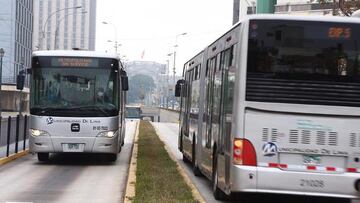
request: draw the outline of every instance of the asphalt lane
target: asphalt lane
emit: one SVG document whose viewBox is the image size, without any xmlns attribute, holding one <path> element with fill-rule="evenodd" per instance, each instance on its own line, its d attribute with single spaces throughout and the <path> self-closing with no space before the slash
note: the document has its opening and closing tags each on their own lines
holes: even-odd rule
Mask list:
<svg viewBox="0 0 360 203">
<path fill-rule="evenodd" d="M 137 121 L 127 121 L 125 143 L 118 157 L 117 161 L 112 163 L 107 161 L 103 155 L 85 154 L 60 154 L 53 156 L 48 163 L 38 163 L 36 155 L 28 155 L 0 167 L 0 202 L 29 202 L 40 203 L 44 202 L 81 203 L 103 203 L 122 202 L 125 190 L 130 159 L 136 125 Z"/>
<path fill-rule="evenodd" d="M 317 199 L 309 197 L 290 196 L 280 195 L 262 195 L 256 194 L 245 196 L 236 196 L 229 200 L 225 201 L 219 201 L 215 200 L 212 193 L 211 182 L 207 178 L 203 177 L 194 177 L 190 164 L 187 164 L 182 161 L 182 153 L 178 149 L 178 132 L 179 126 L 175 123 L 158 123 L 154 122 L 156 123 L 152 123 L 161 139 L 170 149 L 175 156 L 182 167 L 188 175 L 203 197 L 206 202 L 211 203 L 226 202 L 230 203 L 234 202 L 249 203 L 259 202 L 260 203 L 266 202 L 289 203 L 289 202 L 294 203 L 328 203 L 332 202 L 336 203 L 340 201 L 336 200 L 324 199 Z M 351 202 L 354 203 L 360 203 L 357 199 Z"/>
</svg>

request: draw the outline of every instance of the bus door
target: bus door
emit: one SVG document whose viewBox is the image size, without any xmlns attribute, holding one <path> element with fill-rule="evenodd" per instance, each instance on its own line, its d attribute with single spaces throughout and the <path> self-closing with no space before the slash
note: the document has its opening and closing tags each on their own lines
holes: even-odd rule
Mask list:
<svg viewBox="0 0 360 203">
<path fill-rule="evenodd" d="M 222 73 L 222 84 L 220 112 L 220 126 L 218 144 L 218 183 L 221 188 L 226 188 L 230 183 L 230 178 L 231 150 L 231 127 L 233 104 L 234 93 L 235 73 L 235 67 L 233 64 L 233 52 L 234 48 L 232 47 L 221 53 L 220 66 Z"/>
<path fill-rule="evenodd" d="M 205 77 L 206 82 L 205 86 L 206 90 L 205 110 L 204 112 L 205 128 L 204 132 L 205 140 L 202 147 L 203 151 L 203 155 L 202 167 L 210 174 L 211 174 L 212 166 L 212 157 L 213 153 L 212 148 L 212 130 L 211 128 L 212 114 L 211 114 L 213 106 L 213 98 L 214 74 L 216 66 L 216 56 L 207 61 L 206 74 L 206 79 Z"/>
<path fill-rule="evenodd" d="M 185 81 L 186 87 L 186 91 L 185 106 L 184 121 L 184 125 L 185 129 L 183 129 L 183 136 L 184 134 L 183 141 L 183 149 L 185 153 L 189 156 L 191 156 L 192 152 L 192 139 L 189 135 L 189 126 L 190 118 L 191 100 L 191 94 L 193 75 L 193 70 L 189 70 L 191 71 L 186 72 L 186 78 L 185 76 L 186 83 Z"/>
</svg>

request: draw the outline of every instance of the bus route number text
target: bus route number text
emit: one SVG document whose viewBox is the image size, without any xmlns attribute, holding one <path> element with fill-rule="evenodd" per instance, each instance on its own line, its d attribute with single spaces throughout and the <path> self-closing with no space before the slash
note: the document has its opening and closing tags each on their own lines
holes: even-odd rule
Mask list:
<svg viewBox="0 0 360 203">
<path fill-rule="evenodd" d="M 300 186 L 304 187 L 308 187 L 321 188 L 325 187 L 325 184 L 323 180 L 312 180 L 304 179 L 300 179 Z"/>
<path fill-rule="evenodd" d="M 351 38 L 351 28 L 332 27 L 330 28 L 329 28 L 328 32 L 328 36 L 329 38 L 333 38 L 337 39 L 340 38 L 347 39 Z"/>
</svg>

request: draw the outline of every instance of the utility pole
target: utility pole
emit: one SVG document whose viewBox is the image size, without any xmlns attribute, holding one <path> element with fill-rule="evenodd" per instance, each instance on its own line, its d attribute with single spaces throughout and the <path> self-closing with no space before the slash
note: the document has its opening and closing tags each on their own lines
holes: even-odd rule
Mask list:
<svg viewBox="0 0 360 203">
<path fill-rule="evenodd" d="M 240 0 L 234 0 L 233 3 L 233 25 L 237 23 L 239 21 L 240 9 Z"/>
<path fill-rule="evenodd" d="M 0 100 L 1 98 L 0 103 L 0 119 L 1 119 L 2 111 L 1 100 L 3 99 L 2 96 L 2 70 L 3 62 L 3 58 L 5 54 L 5 52 L 3 48 L 0 48 Z M 1 123 L 1 120 L 0 121 Z"/>
</svg>

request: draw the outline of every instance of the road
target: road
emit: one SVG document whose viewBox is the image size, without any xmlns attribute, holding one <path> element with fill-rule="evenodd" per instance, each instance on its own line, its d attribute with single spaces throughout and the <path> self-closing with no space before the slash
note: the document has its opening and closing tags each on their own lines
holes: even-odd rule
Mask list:
<svg viewBox="0 0 360 203">
<path fill-rule="evenodd" d="M 204 177 L 195 177 L 192 172 L 190 164 L 187 164 L 182 161 L 182 155 L 177 148 L 178 144 L 178 132 L 179 126 L 175 123 L 157 123 L 153 123 L 153 124 L 159 136 L 170 149 L 175 156 L 182 167 L 183 168 L 199 191 L 202 196 L 207 203 L 222 202 L 239 202 L 235 201 L 240 197 L 236 197 L 232 200 L 226 201 L 218 201 L 214 199 L 212 193 L 211 182 Z M 315 203 L 324 202 L 339 202 L 337 201 L 331 201 L 322 199 L 320 200 L 316 199 L 312 199 L 308 197 L 289 196 L 259 195 L 254 195 L 244 198 L 240 203 L 269 202 L 286 203 L 290 202 L 295 203 L 310 203 L 317 202 Z M 352 203 L 360 203 L 360 201 L 352 201 Z"/>
<path fill-rule="evenodd" d="M 175 111 L 160 109 L 160 122 L 175 123 L 177 123 L 179 118 L 179 114 Z"/>
<path fill-rule="evenodd" d="M 39 163 L 36 156 L 32 155 L 28 155 L 0 167 L 0 202 L 29 202 L 40 203 L 44 202 L 79 203 L 83 202 L 90 203 L 118 203 L 122 201 L 127 179 L 128 169 L 130 161 L 131 152 L 136 124 L 136 121 L 132 122 L 128 121 L 127 124 L 125 143 L 116 163 L 110 163 L 104 160 L 104 156 L 98 156 L 86 154 L 66 154 L 54 156 L 49 163 Z"/>
</svg>

